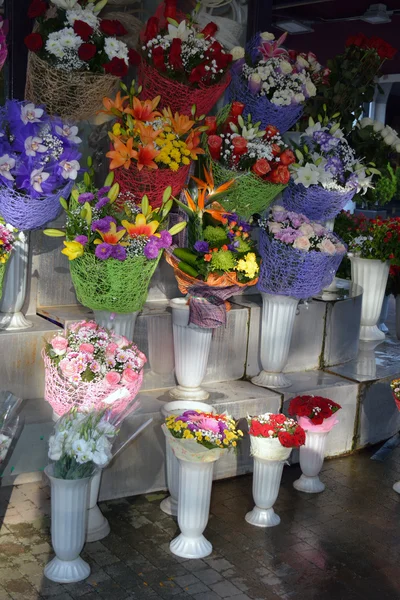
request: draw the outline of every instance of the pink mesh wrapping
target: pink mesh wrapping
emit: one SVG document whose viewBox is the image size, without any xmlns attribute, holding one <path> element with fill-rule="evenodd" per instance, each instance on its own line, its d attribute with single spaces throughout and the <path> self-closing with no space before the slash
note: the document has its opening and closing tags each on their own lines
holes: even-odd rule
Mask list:
<svg viewBox="0 0 400 600">
<path fill-rule="evenodd" d="M 45 399 L 52 407 L 56 414 L 62 416 L 74 406 L 80 410 L 87 408 L 92 408 L 97 410 L 106 408 L 111 409 L 113 413 L 118 414 L 124 411 L 134 399 L 138 393 L 142 384 L 143 378 L 143 368 L 139 373 L 138 380 L 129 385 L 110 385 L 105 379 L 97 382 L 83 382 L 76 386 L 64 379 L 60 374 L 57 368 L 53 364 L 43 348 L 42 355 L 45 366 L 45 391 L 44 395 Z M 122 388 L 123 387 L 129 391 L 129 395 L 110 404 L 105 404 L 104 402 L 110 394 Z"/>
<path fill-rule="evenodd" d="M 331 283 L 344 256 L 344 253 L 331 255 L 321 252 L 312 250 L 307 252 L 293 248 L 292 246 L 275 239 L 271 239 L 264 229 L 260 229 L 259 253 L 262 259 L 260 269 L 260 274 L 257 286 L 260 291 L 271 294 L 290 296 L 301 299 L 306 299 L 318 294 Z"/>
<path fill-rule="evenodd" d="M 209 86 L 199 83 L 198 87 L 192 87 L 165 77 L 153 67 L 142 61 L 138 69 L 138 80 L 143 89 L 140 95 L 140 100 L 151 99 L 159 95 L 162 97 L 158 108 L 170 107 L 173 112 L 177 112 L 190 116 L 192 104 L 196 104 L 197 115 L 208 114 L 229 85 L 231 78 L 228 72 L 219 83 Z"/>
<path fill-rule="evenodd" d="M 144 168 L 139 172 L 134 162 L 129 169 L 119 168 L 115 169 L 115 182 L 119 184 L 121 193 L 130 192 L 135 194 L 137 204 L 141 203 L 142 197 L 146 194 L 152 207 L 155 208 L 160 207 L 162 203 L 163 192 L 170 185 L 172 189 L 172 195 L 178 195 L 187 181 L 190 165 L 182 165 L 176 173 L 168 168 L 166 169 L 148 169 Z"/>
<path fill-rule="evenodd" d="M 74 182 L 70 182 L 56 193 L 42 198 L 33 198 L 10 188 L 4 186 L 0 186 L 0 213 L 6 222 L 21 230 L 30 230 L 40 228 L 57 217 L 60 213 L 62 208 L 59 201 L 61 197 L 68 198 Z"/>
<path fill-rule="evenodd" d="M 4 29 L 6 26 L 6 22 L 2 22 L 4 23 L 0 29 L 0 71 L 2 68 L 6 60 L 8 53 L 6 39 L 6 32 Z"/>
<path fill-rule="evenodd" d="M 318 185 L 310 185 L 307 189 L 302 183 L 296 184 L 291 180 L 288 185 L 283 194 L 283 205 L 287 210 L 303 214 L 312 220 L 324 222 L 335 217 L 353 197 L 357 190 L 343 191 L 328 190 Z"/>
</svg>

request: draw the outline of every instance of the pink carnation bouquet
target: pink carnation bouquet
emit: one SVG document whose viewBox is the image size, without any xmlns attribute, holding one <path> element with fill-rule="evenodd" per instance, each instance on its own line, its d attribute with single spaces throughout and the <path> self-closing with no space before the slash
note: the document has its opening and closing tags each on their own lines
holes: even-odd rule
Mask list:
<svg viewBox="0 0 400 600">
<path fill-rule="evenodd" d="M 58 334 L 48 342 L 42 352 L 45 365 L 45 398 L 51 405 L 55 413 L 61 416 L 74 407 L 79 410 L 94 409 L 92 410 L 108 409 L 117 414 L 127 410 L 135 398 L 141 386 L 143 378 L 143 368 L 147 359 L 134 343 L 99 326 L 93 321 L 81 321 L 70 326 L 68 330 Z"/>
</svg>

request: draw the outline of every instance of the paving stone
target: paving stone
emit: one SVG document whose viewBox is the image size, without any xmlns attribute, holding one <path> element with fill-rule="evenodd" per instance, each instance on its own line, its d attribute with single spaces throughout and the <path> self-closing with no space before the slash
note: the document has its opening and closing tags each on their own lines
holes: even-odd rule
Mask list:
<svg viewBox="0 0 400 600">
<path fill-rule="evenodd" d="M 213 584 L 223 579 L 222 575 L 215 570 L 210 568 L 206 569 L 198 572 L 197 576 L 199 580 L 208 585 Z"/>
<path fill-rule="evenodd" d="M 210 586 L 213 591 L 223 598 L 229 598 L 241 593 L 239 589 L 230 582 L 225 580 L 211 586 Z"/>
</svg>

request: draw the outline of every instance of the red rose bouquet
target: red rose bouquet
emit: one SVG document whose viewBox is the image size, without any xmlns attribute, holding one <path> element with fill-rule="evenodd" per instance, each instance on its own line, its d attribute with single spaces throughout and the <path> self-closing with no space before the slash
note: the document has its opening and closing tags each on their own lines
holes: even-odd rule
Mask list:
<svg viewBox="0 0 400 600">
<path fill-rule="evenodd" d="M 293 398 L 290 403 L 288 411 L 289 415 L 296 416 L 299 423 L 306 431 L 329 431 L 338 422 L 335 415 L 336 412 L 341 409 L 341 406 L 333 401 L 324 397 L 304 395 Z"/>
<path fill-rule="evenodd" d="M 394 399 L 395 399 L 396 405 L 400 412 L 400 379 L 396 378 L 398 379 L 394 379 L 391 383 L 391 387 Z"/>
<path fill-rule="evenodd" d="M 248 418 L 250 441 L 251 439 L 251 455 L 268 460 L 285 460 L 290 454 L 292 448 L 301 446 L 305 444 L 305 433 L 302 427 L 293 419 L 281 414 L 266 413 L 262 415 Z"/>
<path fill-rule="evenodd" d="M 224 92 L 230 81 L 229 68 L 232 57 L 213 36 L 219 27 L 211 22 L 202 30 L 192 18 L 179 18 L 176 9 L 176 0 L 165 0 L 163 15 L 151 17 L 141 35 L 141 52 L 142 60 L 139 67 L 139 82 L 143 85 L 142 98 L 150 98 L 161 95 L 161 106 L 170 106 L 172 110 L 190 114 L 192 105 L 196 105 L 198 115 L 207 114 Z"/>
<path fill-rule="evenodd" d="M 127 75 L 129 63 L 136 63 L 136 53 L 129 50 L 127 45 L 118 38 L 128 33 L 120 21 L 99 18 L 98 13 L 104 6 L 106 0 L 97 4 L 89 0 L 79 0 L 67 4 L 59 2 L 50 3 L 46 0 L 32 0 L 27 16 L 37 19 L 34 32 L 25 37 L 25 43 L 30 52 L 27 77 L 26 97 L 33 102 L 46 105 L 49 112 L 74 119 L 83 119 L 92 117 L 100 107 L 102 98 L 112 93 L 119 79 Z"/>
<path fill-rule="evenodd" d="M 248 219 L 252 214 L 263 212 L 272 202 L 278 194 L 282 192 L 288 183 L 290 177 L 289 166 L 296 161 L 295 155 L 283 142 L 278 130 L 274 125 L 268 125 L 264 130 L 260 130 L 260 123 L 253 123 L 250 114 L 245 120 L 242 115 L 246 106 L 238 101 L 224 107 L 217 117 L 206 117 L 206 122 L 208 126 L 206 142 L 207 150 L 212 162 L 214 175 L 216 183 L 220 185 L 231 179 L 235 179 L 235 185 L 230 188 L 221 203 L 226 209 L 237 213 Z"/>
</svg>

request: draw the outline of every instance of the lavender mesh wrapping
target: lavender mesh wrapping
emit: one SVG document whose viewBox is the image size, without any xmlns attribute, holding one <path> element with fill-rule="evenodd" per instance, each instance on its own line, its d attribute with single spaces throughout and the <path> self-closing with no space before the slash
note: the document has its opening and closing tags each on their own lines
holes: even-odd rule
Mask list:
<svg viewBox="0 0 400 600">
<path fill-rule="evenodd" d="M 262 56 L 259 50 L 259 47 L 263 41 L 260 35 L 260 32 L 257 32 L 254 37 L 246 43 L 245 49 L 247 54 L 250 55 L 251 59 L 254 63 L 259 60 Z"/>
<path fill-rule="evenodd" d="M 291 179 L 283 194 L 283 205 L 287 210 L 303 214 L 311 220 L 324 222 L 335 217 L 352 198 L 355 194 L 356 189 L 345 192 L 332 190 L 328 190 L 318 185 L 312 185 L 307 188 L 302 183 L 296 184 Z"/>
<path fill-rule="evenodd" d="M 344 254 L 336 254 L 332 256 L 325 253 L 314 251 L 307 252 L 295 249 L 291 246 L 269 237 L 265 230 L 261 228 L 260 233 L 259 251 L 262 259 L 261 263 L 259 279 L 257 286 L 261 292 L 294 297 L 300 299 L 305 299 L 318 294 L 331 283 L 342 260 Z"/>
<path fill-rule="evenodd" d="M 281 134 L 291 129 L 296 122 L 300 119 L 303 111 L 303 106 L 299 104 L 295 104 L 287 106 L 277 106 L 270 102 L 266 96 L 253 95 L 248 88 L 247 82 L 238 73 L 232 72 L 232 80 L 228 90 L 228 102 L 239 101 L 245 104 L 243 116 L 246 117 L 251 114 L 253 122 L 261 121 L 261 128 L 265 128 L 266 126 L 271 124 L 278 128 Z"/>
<path fill-rule="evenodd" d="M 57 218 L 61 211 L 60 197 L 68 198 L 74 183 L 70 181 L 61 189 L 55 194 L 50 195 L 46 197 L 34 199 L 10 188 L 4 186 L 0 186 L 0 213 L 6 221 L 15 227 L 21 230 L 31 230 L 43 227 L 47 223 Z"/>
</svg>

